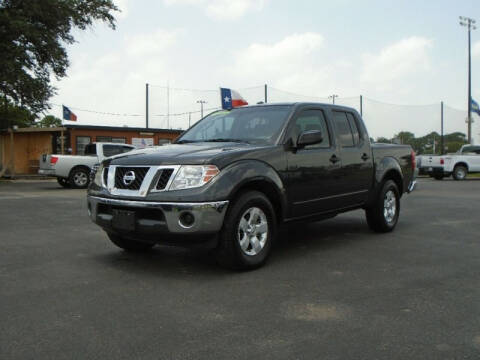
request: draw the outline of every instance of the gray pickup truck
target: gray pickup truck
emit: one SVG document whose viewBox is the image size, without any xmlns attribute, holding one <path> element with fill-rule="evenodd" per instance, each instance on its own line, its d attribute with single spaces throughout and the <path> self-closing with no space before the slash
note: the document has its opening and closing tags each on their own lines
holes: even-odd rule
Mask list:
<svg viewBox="0 0 480 360">
<path fill-rule="evenodd" d="M 285 103 L 249 106 L 211 113 L 179 137 L 174 144 L 154 149 L 136 150 L 102 162 L 88 190 L 87 202 L 89 215 L 93 221 L 104 229 L 114 244 L 128 251 L 143 251 L 152 248 L 155 244 L 202 245 L 212 247 L 219 262 L 229 267 L 245 269 L 258 267 L 264 263 L 271 252 L 280 223 L 322 220 L 350 210 L 364 209 L 368 225 L 376 232 L 389 232 L 395 228 L 400 215 L 400 199 L 404 193 L 412 191 L 415 185 L 415 155 L 410 146 L 386 144 L 371 144 L 364 124 L 360 116 L 354 109 L 340 106 L 312 103 Z"/>
</svg>

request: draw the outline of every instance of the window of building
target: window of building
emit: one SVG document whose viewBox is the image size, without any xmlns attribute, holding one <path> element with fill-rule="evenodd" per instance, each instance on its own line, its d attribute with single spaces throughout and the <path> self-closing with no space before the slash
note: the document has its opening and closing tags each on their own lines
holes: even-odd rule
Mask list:
<svg viewBox="0 0 480 360">
<path fill-rule="evenodd" d="M 169 139 L 158 139 L 158 145 L 163 145 L 170 144 L 171 142 L 171 140 Z"/>
<path fill-rule="evenodd" d="M 297 139 L 300 134 L 305 131 L 314 130 L 318 130 L 322 132 L 323 138 L 321 143 L 309 145 L 305 147 L 305 149 L 320 148 L 326 148 L 330 147 L 330 142 L 328 129 L 324 115 L 322 110 L 306 110 L 301 113 L 298 117 L 295 122 L 295 126 L 293 130 L 293 136 Z"/>
<path fill-rule="evenodd" d="M 76 154 L 79 155 L 84 155 L 85 151 L 85 147 L 91 142 L 91 137 L 89 136 L 77 136 L 76 139 Z"/>
<path fill-rule="evenodd" d="M 121 137 L 103 136 L 96 136 L 96 142 L 106 142 L 117 143 L 121 143 L 125 144 L 126 143 L 126 139 L 125 137 Z"/>
</svg>

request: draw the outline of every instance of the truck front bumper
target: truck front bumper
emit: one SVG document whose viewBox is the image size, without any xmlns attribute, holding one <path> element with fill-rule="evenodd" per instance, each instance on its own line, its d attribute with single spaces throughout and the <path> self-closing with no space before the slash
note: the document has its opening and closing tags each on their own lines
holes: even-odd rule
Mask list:
<svg viewBox="0 0 480 360">
<path fill-rule="evenodd" d="M 87 200 L 88 211 L 91 220 L 100 226 L 106 231 L 116 233 L 129 238 L 151 241 L 160 243 L 177 238 L 181 240 L 182 238 L 189 239 L 201 238 L 205 235 L 217 234 L 222 227 L 229 201 L 222 201 L 195 203 L 169 202 L 152 202 L 117 199 L 98 197 L 88 195 Z"/>
</svg>

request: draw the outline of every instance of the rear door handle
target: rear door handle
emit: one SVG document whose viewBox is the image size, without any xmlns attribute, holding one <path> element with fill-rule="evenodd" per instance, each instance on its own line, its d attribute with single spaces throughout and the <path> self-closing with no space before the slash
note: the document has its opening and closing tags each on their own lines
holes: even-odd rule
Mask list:
<svg viewBox="0 0 480 360">
<path fill-rule="evenodd" d="M 362 160 L 367 161 L 370 157 L 365 153 L 364 153 L 361 158 Z"/>
<path fill-rule="evenodd" d="M 338 162 L 339 160 L 340 162 L 340 158 L 339 158 L 334 154 L 333 154 L 330 159 L 330 163 L 331 162 L 334 164 Z"/>
</svg>

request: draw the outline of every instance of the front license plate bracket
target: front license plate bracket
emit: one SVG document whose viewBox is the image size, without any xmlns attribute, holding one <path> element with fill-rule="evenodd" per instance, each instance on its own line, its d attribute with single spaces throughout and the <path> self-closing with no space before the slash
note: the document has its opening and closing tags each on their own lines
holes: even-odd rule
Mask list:
<svg viewBox="0 0 480 360">
<path fill-rule="evenodd" d="M 130 231 L 135 231 L 136 217 L 134 211 L 118 209 L 112 209 L 112 227 L 116 229 Z"/>
</svg>

